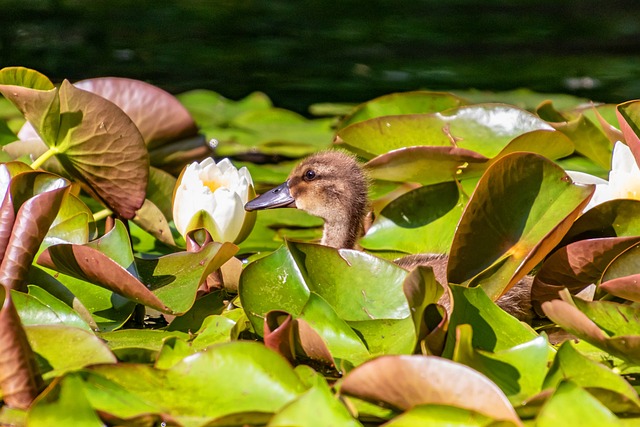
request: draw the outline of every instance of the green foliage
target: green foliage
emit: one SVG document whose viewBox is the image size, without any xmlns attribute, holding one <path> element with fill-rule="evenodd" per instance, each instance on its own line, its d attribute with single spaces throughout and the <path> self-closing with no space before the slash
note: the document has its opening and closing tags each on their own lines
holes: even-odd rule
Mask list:
<svg viewBox="0 0 640 427">
<path fill-rule="evenodd" d="M 0 90 L 27 122 L 16 138 L 16 111 L 0 101 L 1 188 L 5 200 L 0 205 L 0 398 L 0 424 L 23 425 L 266 425 L 271 426 L 452 425 L 621 425 L 638 421 L 640 402 L 633 377 L 640 369 L 639 201 L 615 198 L 584 212 L 595 186 L 573 181 L 563 168 L 569 165 L 607 177 L 614 140 L 624 140 L 636 158 L 640 158 L 638 102 L 583 108 L 576 99 L 546 100 L 533 93 L 455 95 L 422 91 L 386 95 L 325 119 L 309 119 L 276 107 L 260 92 L 235 102 L 209 91 L 192 91 L 176 98 L 148 84 L 127 79 L 93 79 L 56 86 L 37 71 L 13 67 L 0 70 Z M 209 155 L 226 156 L 250 169 L 259 194 L 284 181 L 299 157 L 331 146 L 335 145 L 358 154 L 371 180 L 371 207 L 376 217 L 359 243 L 365 250 L 335 249 L 316 244 L 323 221 L 300 210 L 260 211 L 254 229 L 243 243 L 214 242 L 199 229 L 180 238 L 172 221 L 175 178 L 186 163 Z M 530 299 L 538 315 L 534 328 L 504 311 L 501 296 L 523 279 L 532 285 Z M 425 252 L 447 255 L 443 265 L 421 265 L 407 272 L 389 259 Z"/>
</svg>

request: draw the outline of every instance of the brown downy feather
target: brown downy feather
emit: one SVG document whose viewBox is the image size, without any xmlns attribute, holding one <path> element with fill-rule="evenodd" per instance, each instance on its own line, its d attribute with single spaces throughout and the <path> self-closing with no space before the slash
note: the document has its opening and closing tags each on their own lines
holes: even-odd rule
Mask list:
<svg viewBox="0 0 640 427">
<path fill-rule="evenodd" d="M 290 174 L 288 180 L 288 189 L 295 202 L 296 207 L 323 219 L 325 223 L 321 244 L 332 247 L 352 249 L 356 248 L 358 239 L 362 236 L 369 212 L 368 197 L 368 178 L 354 156 L 340 151 L 326 151 L 311 156 L 303 160 Z M 533 316 L 530 294 L 532 278 L 528 275 L 495 302 L 506 311 L 521 320 L 530 320 Z M 436 254 L 418 254 L 404 257 L 393 261 L 409 271 L 419 265 L 432 267 L 436 278 L 443 285 L 447 285 L 447 268 L 448 256 Z M 450 312 L 450 300 L 446 291 L 440 302 Z"/>
</svg>

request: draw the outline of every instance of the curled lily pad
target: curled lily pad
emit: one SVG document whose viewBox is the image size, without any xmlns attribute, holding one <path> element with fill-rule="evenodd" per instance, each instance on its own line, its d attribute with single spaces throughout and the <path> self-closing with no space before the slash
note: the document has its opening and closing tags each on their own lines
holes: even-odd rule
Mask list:
<svg viewBox="0 0 640 427">
<path fill-rule="evenodd" d="M 46 267 L 95 284 L 120 294 L 132 300 L 164 312 L 178 314 L 186 312 L 193 304 L 197 290 L 208 274 L 218 268 L 235 253 L 235 246 L 231 244 L 210 243 L 197 252 L 172 254 L 156 259 L 139 259 L 134 261 L 126 231 L 121 223 L 117 222 L 116 227 L 99 241 L 83 245 L 61 244 L 47 248 L 39 257 L 38 263 Z"/>
<path fill-rule="evenodd" d="M 600 301 L 586 302 L 576 298 L 573 303 L 562 300 L 549 301 L 542 304 L 542 309 L 547 316 L 566 331 L 615 356 L 628 362 L 636 364 L 640 363 L 640 327 L 632 320 L 640 316 L 638 307 L 628 306 L 608 301 Z"/>
<path fill-rule="evenodd" d="M 640 160 L 640 102 L 636 101 L 628 101 L 617 106 L 616 115 L 617 115 L 621 130 L 624 136 L 626 143 L 629 147 L 638 163 Z"/>
<path fill-rule="evenodd" d="M 340 388 L 340 392 L 374 402 L 382 402 L 395 408 L 406 410 L 418 405 L 429 404 L 437 404 L 448 405 L 475 411 L 496 419 L 510 421 L 520 426 L 521 422 L 505 395 L 494 383 L 478 372 L 470 368 L 452 361 L 432 356 L 383 356 L 367 362 L 351 371 L 344 379 Z M 450 379 L 456 377 L 456 382 Z"/>
<path fill-rule="evenodd" d="M 531 297 L 537 312 L 541 313 L 540 305 L 546 301 L 558 298 L 558 292 L 565 288 L 574 293 L 578 292 L 589 285 L 599 283 L 605 271 L 609 265 L 619 254 L 640 242 L 640 237 L 613 237 L 609 238 L 587 239 L 572 243 L 557 250 L 546 260 L 536 275 L 532 286 Z"/>
<path fill-rule="evenodd" d="M 594 186 L 576 186 L 562 169 L 542 156 L 528 153 L 513 153 L 502 158 L 488 169 L 479 182 L 461 217 L 452 244 L 448 268 L 448 280 L 453 283 L 482 286 L 491 298 L 495 300 L 524 276 L 556 246 L 587 203 L 594 190 Z"/>
<path fill-rule="evenodd" d="M 437 146 L 414 146 L 410 147 L 400 148 L 378 156 L 369 161 L 366 165 L 369 175 L 373 178 L 394 181 L 403 181 L 418 182 L 424 185 L 455 180 L 470 164 L 482 164 L 488 162 L 487 158 L 475 152 L 455 147 Z"/>
<path fill-rule="evenodd" d="M 10 294 L 4 286 L 0 284 L 0 299 L 3 303 L 0 307 L 0 346 L 3 350 L 0 355 L 0 390 L 6 405 L 24 409 L 28 408 L 40 391 L 42 384 L 42 379 L 37 366 L 34 353 L 27 339 L 27 335 L 22 327 L 19 316 L 13 303 Z"/>
<path fill-rule="evenodd" d="M 0 282 L 10 289 L 18 289 L 25 290 L 29 269 L 38 250 L 56 216 L 64 198 L 69 189 L 68 181 L 52 174 L 38 171 L 32 171 L 19 174 L 11 180 L 9 189 L 0 209 L 0 256 L 3 260 L 0 264 Z"/>
<path fill-rule="evenodd" d="M 22 80 L 10 80 L 5 73 L 0 75 L 1 79 L 0 92 L 18 107 L 67 172 L 86 186 L 89 191 L 126 219 L 132 218 L 144 201 L 149 165 L 148 153 L 138 128 L 119 107 L 102 97 L 80 89 L 65 80 L 60 87 L 45 90 L 21 86 L 26 83 Z"/>
</svg>

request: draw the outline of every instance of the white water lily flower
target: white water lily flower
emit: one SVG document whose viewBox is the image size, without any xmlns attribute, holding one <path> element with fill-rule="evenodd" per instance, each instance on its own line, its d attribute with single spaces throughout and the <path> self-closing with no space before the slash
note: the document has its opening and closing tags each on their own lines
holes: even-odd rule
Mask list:
<svg viewBox="0 0 640 427">
<path fill-rule="evenodd" d="M 255 214 L 247 213 L 244 209 L 244 204 L 251 198 L 255 197 L 252 178 L 245 166 L 239 170 L 234 167 L 229 160 L 225 158 L 216 164 L 210 157 L 199 163 L 195 162 L 187 166 L 179 179 L 174 193 L 173 206 L 173 215 L 176 228 L 183 236 L 193 229 L 204 228 L 208 230 L 214 241 L 239 243 L 249 234 L 255 222 Z"/>
<path fill-rule="evenodd" d="M 597 205 L 613 199 L 631 199 L 640 200 L 640 170 L 632 153 L 628 146 L 619 141 L 615 143 L 612 156 L 612 164 L 609 176 L 609 182 L 588 174 L 576 172 L 567 172 L 575 182 L 587 184 L 596 184 L 596 189 L 594 195 L 585 209 L 586 211 Z"/>
</svg>

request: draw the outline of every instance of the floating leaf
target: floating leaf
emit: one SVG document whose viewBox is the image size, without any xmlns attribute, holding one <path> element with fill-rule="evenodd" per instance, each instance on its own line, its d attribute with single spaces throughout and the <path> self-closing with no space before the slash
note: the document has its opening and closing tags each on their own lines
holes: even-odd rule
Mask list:
<svg viewBox="0 0 640 427">
<path fill-rule="evenodd" d="M 562 381 L 569 380 L 575 384 L 586 389 L 597 398 L 613 412 L 633 412 L 637 413 L 640 409 L 640 400 L 637 393 L 631 385 L 620 376 L 604 365 L 588 358 L 577 351 L 574 345 L 570 340 L 562 344 L 558 351 L 544 383 L 544 388 L 558 387 Z"/>
<path fill-rule="evenodd" d="M 620 199 L 614 199 L 595 206 L 578 218 L 567 233 L 561 244 L 564 245 L 572 241 L 590 238 L 609 237 L 636 236 L 640 235 L 640 221 L 636 221 L 640 214 L 640 201 L 636 200 Z"/>
<path fill-rule="evenodd" d="M 432 356 L 383 356 L 367 362 L 351 371 L 342 381 L 340 392 L 374 402 L 382 402 L 395 408 L 407 410 L 417 405 L 432 404 L 449 405 L 475 411 L 495 419 L 511 421 L 517 425 L 523 425 L 503 392 L 493 383 L 483 375 L 472 369 L 452 361 Z M 450 380 L 456 377 L 456 381 Z"/>
<path fill-rule="evenodd" d="M 80 425 L 84 427 L 100 427 L 104 425 L 90 404 L 84 392 L 81 379 L 78 374 L 72 374 L 57 381 L 53 382 L 37 400 L 29 411 L 27 420 L 30 426 L 43 427 L 54 425 Z"/>
<path fill-rule="evenodd" d="M 391 263 L 357 251 L 335 249 L 317 245 L 288 243 L 288 246 L 254 262 L 245 268 L 240 279 L 239 292 L 243 307 L 256 331 L 262 335 L 264 319 L 268 311 L 277 310 L 291 314 L 294 318 L 305 320 L 322 338 L 333 355 L 338 358 L 348 357 L 351 362 L 370 356 L 359 335 L 366 341 L 370 349 L 381 349 L 384 341 L 382 330 L 393 333 L 397 339 L 387 351 L 398 352 L 410 351 L 415 344 L 415 333 L 402 287 L 405 271 Z"/>
<path fill-rule="evenodd" d="M 542 427 L 555 427 L 562 424 L 569 425 L 578 425 L 586 427 L 615 426 L 620 426 L 622 425 L 614 415 L 594 397 L 587 392 L 576 385 L 572 382 L 565 382 L 560 385 L 551 397 L 542 408 L 539 415 L 536 420 L 536 425 Z"/>
<path fill-rule="evenodd" d="M 466 199 L 455 182 L 450 181 L 422 187 L 406 193 L 387 204 L 360 242 L 361 246 L 369 250 L 394 250 L 409 253 L 448 253 L 456 227 L 462 213 Z"/>
<path fill-rule="evenodd" d="M 137 405 L 135 413 L 121 404 L 109 391 L 93 390 L 91 398 L 95 409 L 120 416 L 125 410 L 128 417 L 142 414 L 143 410 L 149 412 L 149 404 L 179 421 L 203 425 L 216 419 L 234 415 L 241 421 L 244 414 L 263 413 L 263 424 L 266 415 L 276 413 L 304 391 L 303 385 L 293 370 L 283 358 L 259 344 L 251 342 L 233 342 L 210 347 L 206 352 L 199 352 L 187 357 L 167 370 L 156 369 L 147 365 L 135 364 L 119 364 L 115 366 L 98 366 L 91 368 L 90 372 L 126 389 L 128 393 L 147 403 L 146 409 Z M 158 390 L 172 390 L 172 393 L 159 393 Z M 229 373 L 234 373 L 231 381 Z"/>
<path fill-rule="evenodd" d="M 407 147 L 424 145 L 435 146 L 452 146 L 476 152 L 486 157 L 494 157 L 515 137 L 534 130 L 553 130 L 551 126 L 533 114 L 507 105 L 497 104 L 480 104 L 451 109 L 441 113 L 400 115 L 380 117 L 353 124 L 340 130 L 337 135 L 337 143 L 345 144 L 362 156 L 368 159 L 392 150 Z"/>
<path fill-rule="evenodd" d="M 488 169 L 479 182 L 461 217 L 451 247 L 451 256 L 448 265 L 449 282 L 483 287 L 489 296 L 495 300 L 524 276 L 556 246 L 587 203 L 595 187 L 574 185 L 564 171 L 550 161 L 536 154 L 522 153 L 513 153 L 502 158 Z"/>
<path fill-rule="evenodd" d="M 412 92 L 396 93 L 382 96 L 358 105 L 355 109 L 343 119 L 339 126 L 339 130 L 351 124 L 377 117 L 384 116 L 406 114 L 433 113 L 464 105 L 466 102 L 462 99 L 450 93 L 440 92 L 416 91 Z"/>
<path fill-rule="evenodd" d="M 457 325 L 456 334 L 456 346 L 454 351 L 453 360 L 475 369 L 485 375 L 499 386 L 515 406 L 523 405 L 526 400 L 540 392 L 547 372 L 547 361 L 550 350 L 548 343 L 544 337 L 539 336 L 531 340 L 508 349 L 501 350 L 493 353 L 474 348 L 472 344 L 473 330 L 471 325 L 467 324 Z"/>
<path fill-rule="evenodd" d="M 369 176 L 375 179 L 416 182 L 426 185 L 455 180 L 459 174 L 463 173 L 470 164 L 482 164 L 488 162 L 487 158 L 475 152 L 454 147 L 436 146 L 415 146 L 411 147 L 400 148 L 375 157 L 366 164 Z"/>
<path fill-rule="evenodd" d="M 60 376 L 64 373 L 82 368 L 89 365 L 100 364 L 111 364 L 116 362 L 116 358 L 103 341 L 91 332 L 84 329 L 63 325 L 36 325 L 25 327 L 29 341 L 33 350 L 37 355 L 41 370 L 45 379 Z"/>
</svg>

